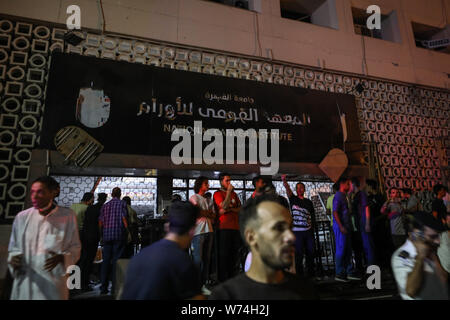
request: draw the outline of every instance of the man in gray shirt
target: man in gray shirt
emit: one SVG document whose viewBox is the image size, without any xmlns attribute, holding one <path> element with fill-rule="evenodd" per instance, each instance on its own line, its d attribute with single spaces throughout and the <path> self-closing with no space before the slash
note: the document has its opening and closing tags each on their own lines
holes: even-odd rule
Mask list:
<svg viewBox="0 0 450 320">
<path fill-rule="evenodd" d="M 403 190 L 402 188 L 402 204 L 405 214 L 412 214 L 417 211 L 419 210 L 419 201 L 415 194 L 413 194 L 412 190 L 408 188 L 404 188 Z"/>
<path fill-rule="evenodd" d="M 390 223 L 392 242 L 395 250 L 397 249 L 405 243 L 407 237 L 406 232 L 404 225 L 404 214 L 403 209 L 401 203 L 400 195 L 400 191 L 395 188 L 391 188 L 389 195 L 389 199 L 383 205 L 381 209 L 381 213 L 388 216 Z"/>
</svg>

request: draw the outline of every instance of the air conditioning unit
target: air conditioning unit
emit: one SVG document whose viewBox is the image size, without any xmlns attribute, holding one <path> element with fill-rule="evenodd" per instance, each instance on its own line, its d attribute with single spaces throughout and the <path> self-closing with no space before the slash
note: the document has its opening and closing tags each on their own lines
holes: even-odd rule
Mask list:
<svg viewBox="0 0 450 320">
<path fill-rule="evenodd" d="M 245 9 L 247 9 L 248 11 L 249 7 L 248 1 L 238 0 L 234 0 L 236 1 L 232 1 L 234 2 L 234 6 L 237 7 Z"/>
<path fill-rule="evenodd" d="M 214 2 L 220 2 L 227 5 L 237 7 L 244 9 L 249 9 L 249 5 L 248 0 L 225 0 L 217 1 L 217 0 Z"/>
<path fill-rule="evenodd" d="M 425 47 L 431 49 L 446 47 L 450 45 L 450 38 L 445 38 L 447 39 L 429 40 L 421 41 L 421 44 Z"/>
</svg>

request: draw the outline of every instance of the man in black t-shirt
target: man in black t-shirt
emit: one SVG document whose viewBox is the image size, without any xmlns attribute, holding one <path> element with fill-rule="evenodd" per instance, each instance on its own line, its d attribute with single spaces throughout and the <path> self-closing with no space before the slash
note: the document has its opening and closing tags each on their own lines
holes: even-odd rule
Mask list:
<svg viewBox="0 0 450 320">
<path fill-rule="evenodd" d="M 195 224 L 198 214 L 197 208 L 189 202 L 181 201 L 177 201 L 171 204 L 169 211 L 169 232 L 164 238 L 147 247 L 131 259 L 127 269 L 125 283 L 121 300 L 168 300 L 201 299 L 205 298 L 201 294 L 201 283 L 198 271 L 185 249 L 189 247 L 194 233 Z"/>
<path fill-rule="evenodd" d="M 82 247 L 83 248 L 79 264 L 81 269 L 81 282 L 82 290 L 86 291 L 90 291 L 93 289 L 89 287 L 89 277 L 92 271 L 95 258 L 98 248 L 100 237 L 100 231 L 98 219 L 100 215 L 100 211 L 107 198 L 107 193 L 99 193 L 97 203 L 88 207 L 85 213 L 83 224 L 83 230 L 81 231 Z"/>
<path fill-rule="evenodd" d="M 435 198 L 432 203 L 432 213 L 435 219 L 436 218 L 441 224 L 445 225 L 446 221 L 447 209 L 445 204 L 444 203 L 443 199 L 446 195 L 448 191 L 448 190 L 445 186 L 441 184 L 438 184 L 433 187 L 433 192 L 435 196 Z"/>
<path fill-rule="evenodd" d="M 252 253 L 251 265 L 249 270 L 215 287 L 209 299 L 214 300 L 285 300 L 318 299 L 318 296 L 313 286 L 308 280 L 285 271 L 293 262 L 295 250 L 295 236 L 292 231 L 292 218 L 288 210 L 278 202 L 278 198 L 272 195 L 262 195 L 247 202 L 242 209 L 239 216 L 239 223 L 241 235 Z"/>
<path fill-rule="evenodd" d="M 377 181 L 370 179 L 366 180 L 368 198 L 368 202 L 371 218 L 372 238 L 373 236 L 374 245 L 375 259 L 382 268 L 390 268 L 390 259 L 391 255 L 388 253 L 393 251 L 391 240 L 390 240 L 391 236 L 389 222 L 387 216 L 381 214 L 381 207 L 387 200 L 378 190 L 378 185 Z"/>
<path fill-rule="evenodd" d="M 312 201 L 304 197 L 305 190 L 305 186 L 302 182 L 297 183 L 296 187 L 297 195 L 294 195 L 289 185 L 286 180 L 286 175 L 282 175 L 282 179 L 289 201 L 291 212 L 293 219 L 293 231 L 296 237 L 295 245 L 297 254 L 296 269 L 297 274 L 303 275 L 303 256 L 306 255 L 306 267 L 307 271 L 306 275 L 310 277 L 314 276 L 314 239 L 315 217 L 314 207 Z"/>
</svg>

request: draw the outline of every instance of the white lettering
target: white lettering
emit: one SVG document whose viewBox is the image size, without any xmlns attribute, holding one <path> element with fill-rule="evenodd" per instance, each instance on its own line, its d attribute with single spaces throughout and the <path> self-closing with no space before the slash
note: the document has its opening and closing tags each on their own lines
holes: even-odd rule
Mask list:
<svg viewBox="0 0 450 320">
<path fill-rule="evenodd" d="M 376 265 L 369 265 L 367 269 L 366 273 L 372 275 L 367 278 L 366 285 L 369 290 L 377 289 L 381 289 L 381 274 L 380 267 Z"/>
<path fill-rule="evenodd" d="M 367 28 L 371 30 L 376 29 L 380 30 L 381 28 L 381 10 L 379 6 L 375 5 L 372 5 L 368 7 L 366 12 L 369 13 L 367 14 L 373 13 L 372 15 L 368 17 L 367 22 L 366 21 Z"/>
<path fill-rule="evenodd" d="M 184 129 L 180 129 L 176 128 L 172 133 L 171 137 L 171 141 L 179 141 L 181 136 L 182 141 L 173 147 L 171 154 L 171 158 L 173 163 L 177 165 L 182 164 L 191 164 L 191 143 L 190 134 L 188 130 Z M 182 150 L 183 155 L 181 156 L 179 155 Z"/>
<path fill-rule="evenodd" d="M 76 265 L 72 265 L 67 268 L 66 273 L 69 274 L 68 278 L 66 282 L 67 288 L 70 290 L 77 289 L 81 289 L 81 271 L 79 266 Z"/>
<path fill-rule="evenodd" d="M 67 29 L 71 30 L 76 29 L 80 30 L 81 28 L 81 10 L 79 6 L 77 5 L 71 5 L 67 7 L 66 13 L 71 15 L 67 18 L 66 23 Z"/>
<path fill-rule="evenodd" d="M 272 129 L 270 133 L 270 140 L 271 144 L 270 157 L 268 154 L 268 136 L 267 129 L 263 129 L 258 133 L 253 129 L 249 129 L 245 131 L 242 129 L 229 129 L 225 130 L 213 129 L 203 130 L 201 121 L 194 121 L 194 128 L 191 127 L 174 129 L 175 126 L 172 127 L 173 131 L 171 137 L 171 141 L 181 141 L 173 147 L 171 154 L 172 162 L 177 165 L 182 164 L 191 164 L 191 132 L 194 136 L 194 164 L 202 164 L 203 162 L 209 165 L 214 164 L 224 164 L 223 151 L 223 135 L 226 135 L 226 164 L 234 164 L 234 149 L 237 148 L 237 164 L 246 164 L 246 145 L 248 145 L 248 164 L 258 164 L 258 144 L 259 146 L 259 159 L 261 164 L 270 166 L 260 168 L 261 174 L 270 175 L 274 175 L 278 172 L 279 166 L 279 141 L 280 137 L 278 129 Z M 203 141 L 211 141 L 202 152 Z M 248 138 L 248 144 L 245 143 Z M 259 145 L 258 142 L 258 136 L 259 134 Z"/>
</svg>

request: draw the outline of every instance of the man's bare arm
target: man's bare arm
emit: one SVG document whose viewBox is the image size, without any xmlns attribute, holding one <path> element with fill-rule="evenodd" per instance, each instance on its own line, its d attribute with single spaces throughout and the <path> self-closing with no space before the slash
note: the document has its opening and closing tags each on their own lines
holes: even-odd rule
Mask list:
<svg viewBox="0 0 450 320">
<path fill-rule="evenodd" d="M 335 219 L 337 223 L 339 228 L 344 235 L 345 233 L 346 235 L 347 231 L 343 225 L 342 224 L 338 215 L 337 211 L 334 211 L 333 214 Z"/>
<path fill-rule="evenodd" d="M 405 290 L 407 295 L 411 297 L 415 297 L 415 296 L 420 289 L 422 285 L 423 277 L 423 273 L 424 257 L 421 257 L 417 256 L 415 264 L 413 269 L 412 272 L 408 274 L 406 286 Z"/>
<path fill-rule="evenodd" d="M 449 274 L 447 272 L 442 266 L 438 257 L 436 253 L 432 253 L 432 257 L 431 258 L 432 260 L 435 264 L 437 272 L 437 274 L 439 277 L 442 283 L 446 284 L 448 282 L 448 278 Z"/>
<path fill-rule="evenodd" d="M 213 210 L 200 210 L 200 216 L 208 218 L 214 218 L 215 216 L 215 212 L 214 214 Z"/>
<path fill-rule="evenodd" d="M 231 201 L 231 195 L 234 188 L 231 184 L 230 185 L 227 190 L 226 195 L 224 200 L 221 204 L 221 208 L 226 211 L 228 211 L 229 206 Z"/>
<path fill-rule="evenodd" d="M 293 193 L 289 185 L 286 180 L 286 175 L 282 175 L 283 186 L 285 187 L 288 198 L 292 196 L 293 194 Z"/>
</svg>

